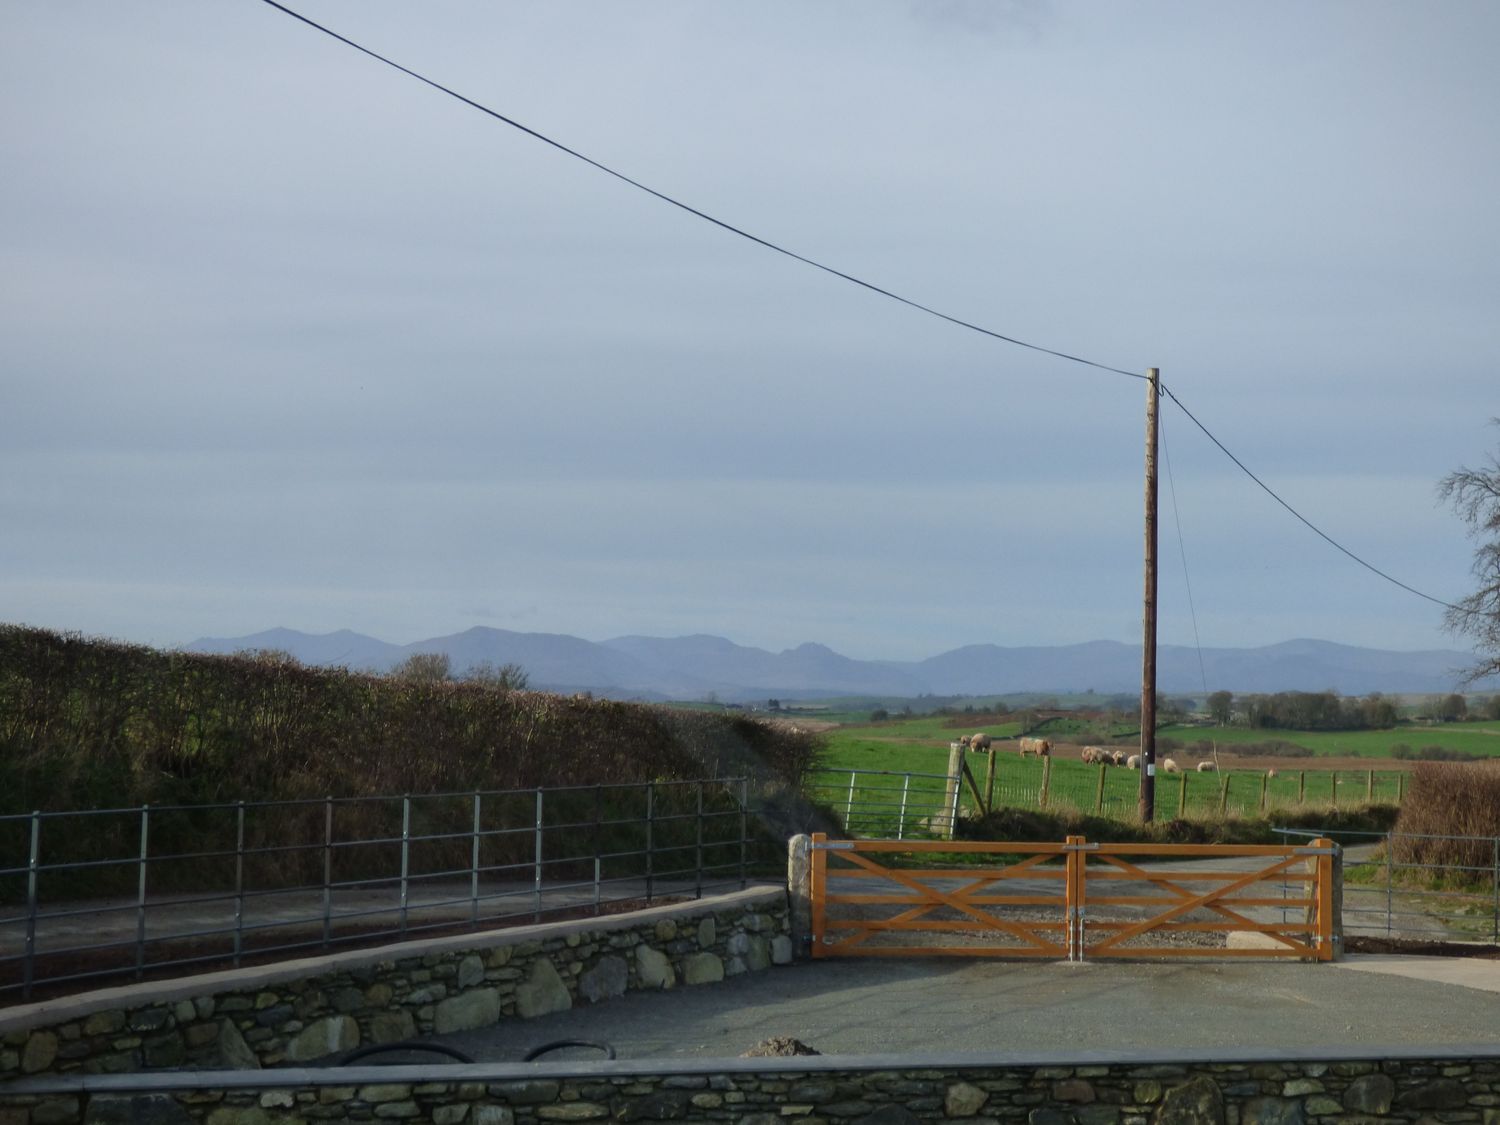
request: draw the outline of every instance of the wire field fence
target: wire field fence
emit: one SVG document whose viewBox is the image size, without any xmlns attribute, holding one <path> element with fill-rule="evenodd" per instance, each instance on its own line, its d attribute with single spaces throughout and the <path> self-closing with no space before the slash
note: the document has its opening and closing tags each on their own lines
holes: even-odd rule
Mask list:
<svg viewBox="0 0 1500 1125">
<path fill-rule="evenodd" d="M 612 904 L 743 887 L 756 866 L 784 862 L 783 845 L 754 828 L 745 778 L 361 798 L 129 808 L 0 816 L 0 964 L 0 1003 L 29 999 L 37 986 L 154 975 L 163 968 L 222 964 L 392 937 L 608 911 Z"/>
<path fill-rule="evenodd" d="M 828 769 L 808 771 L 804 792 L 810 799 L 832 812 L 850 835 L 901 839 L 947 834 L 955 818 L 979 815 L 991 808 L 1067 809 L 1125 820 L 1137 818 L 1141 775 L 1135 770 L 1055 759 L 998 754 L 992 764 L 988 753 L 967 753 L 968 774 L 955 778 L 939 773 Z M 1406 775 L 1400 771 L 1322 771 L 1290 770 L 1275 773 L 1246 771 L 1158 773 L 1154 790 L 1157 819 L 1261 815 L 1276 809 L 1311 807 L 1334 808 L 1379 803 L 1399 803 L 1404 796 Z"/>
<path fill-rule="evenodd" d="M 1435 835 L 1392 832 L 1370 833 L 1277 828 L 1277 833 L 1297 838 L 1321 835 L 1336 838 L 1344 849 L 1344 921 L 1346 933 L 1411 941 L 1480 943 L 1500 946 L 1500 837 Z"/>
</svg>

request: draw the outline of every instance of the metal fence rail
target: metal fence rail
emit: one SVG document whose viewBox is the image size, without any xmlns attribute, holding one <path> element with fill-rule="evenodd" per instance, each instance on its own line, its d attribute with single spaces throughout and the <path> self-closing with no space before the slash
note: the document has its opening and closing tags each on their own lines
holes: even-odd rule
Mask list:
<svg viewBox="0 0 1500 1125">
<path fill-rule="evenodd" d="M 720 778 L 635 784 L 182 806 L 157 806 L 0 816 L 0 923 L 0 1002 L 29 999 L 36 985 L 144 976 L 162 968 L 223 963 L 450 928 L 533 921 L 562 912 L 600 913 L 612 902 L 689 895 L 746 884 L 752 860 L 747 778 Z"/>
</svg>

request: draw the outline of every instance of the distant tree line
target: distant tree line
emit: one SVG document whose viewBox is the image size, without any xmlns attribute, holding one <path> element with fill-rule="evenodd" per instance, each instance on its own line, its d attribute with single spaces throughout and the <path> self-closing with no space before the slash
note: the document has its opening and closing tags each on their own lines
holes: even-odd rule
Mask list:
<svg viewBox="0 0 1500 1125">
<path fill-rule="evenodd" d="M 1394 701 L 1377 692 L 1361 697 L 1344 697 L 1333 691 L 1315 692 L 1283 692 L 1271 694 L 1253 694 L 1236 697 L 1229 691 L 1216 691 L 1207 697 L 1207 706 L 1210 717 L 1220 726 L 1240 725 L 1254 729 L 1335 730 L 1387 729 L 1396 726 L 1400 720 L 1400 710 Z"/>
</svg>

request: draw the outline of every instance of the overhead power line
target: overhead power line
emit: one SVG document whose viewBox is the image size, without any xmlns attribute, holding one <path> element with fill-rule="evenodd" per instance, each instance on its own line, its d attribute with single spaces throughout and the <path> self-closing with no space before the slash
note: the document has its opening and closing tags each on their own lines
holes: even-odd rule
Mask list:
<svg viewBox="0 0 1500 1125">
<path fill-rule="evenodd" d="M 1247 476 L 1278 504 L 1319 537 L 1360 566 L 1388 582 L 1408 592 L 1435 604 L 1450 609 L 1458 608 L 1449 603 L 1426 593 L 1395 578 L 1362 558 L 1324 532 L 1294 508 L 1255 474 L 1216 437 L 1183 403 L 1164 383 L 1161 389 L 1206 436 L 1227 457 Z"/>
<path fill-rule="evenodd" d="M 908 298 L 756 235 L 645 184 L 617 170 L 346 37 L 275 0 L 261 0 L 265 4 L 347 46 L 673 207 L 769 250 L 954 325 L 1015 346 L 1112 373 L 1144 380 L 1149 376 L 1029 342 L 977 324 Z M 1330 545 L 1362 567 L 1395 586 L 1435 604 L 1450 609 L 1458 608 L 1396 579 L 1349 550 L 1311 522 L 1254 474 L 1200 421 L 1164 383 L 1160 388 L 1232 463 L 1296 519 Z"/>
<path fill-rule="evenodd" d="M 1000 341 L 1072 362 L 1137 379 L 1146 379 L 1143 373 L 1115 367 L 1016 338 L 928 306 L 789 249 L 718 218 L 633 178 L 497 111 L 390 59 L 273 0 L 262 0 L 268 5 L 320 32 L 582 162 L 664 202 L 726 231 L 777 253 L 942 320 Z"/>
</svg>

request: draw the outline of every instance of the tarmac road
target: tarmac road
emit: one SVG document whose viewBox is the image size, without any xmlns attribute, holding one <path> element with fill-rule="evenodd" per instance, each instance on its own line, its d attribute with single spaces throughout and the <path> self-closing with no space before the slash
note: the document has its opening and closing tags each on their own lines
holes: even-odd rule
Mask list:
<svg viewBox="0 0 1500 1125">
<path fill-rule="evenodd" d="M 793 1036 L 825 1054 L 905 1053 L 945 1048 L 964 1050 L 1099 1050 L 1134 1048 L 1352 1046 L 1500 1043 L 1500 963 L 1443 958 L 1354 957 L 1339 965 L 1241 961 L 1230 964 L 1133 962 L 1011 962 L 952 959 L 882 959 L 806 962 L 708 985 L 632 994 L 605 1003 L 479 1031 L 432 1037 L 484 1061 L 518 1060 L 532 1047 L 560 1039 L 607 1040 L 622 1057 L 733 1057 L 771 1036 Z M 1463 983 L 1438 983 L 1442 972 Z"/>
</svg>

